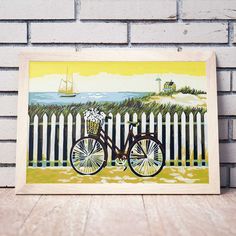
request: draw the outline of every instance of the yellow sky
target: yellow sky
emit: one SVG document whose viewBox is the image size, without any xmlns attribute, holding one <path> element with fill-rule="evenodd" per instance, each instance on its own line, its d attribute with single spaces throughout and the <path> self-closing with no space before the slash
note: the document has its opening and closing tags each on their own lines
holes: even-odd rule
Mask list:
<svg viewBox="0 0 236 236">
<path fill-rule="evenodd" d="M 82 76 L 94 76 L 99 74 L 105 72 L 109 74 L 128 75 L 155 74 L 164 74 L 169 73 L 190 75 L 195 76 L 204 76 L 206 73 L 206 66 L 205 62 L 99 62 L 94 62 L 30 62 L 30 78 L 38 78 L 42 77 L 46 75 L 55 74 L 66 74 L 68 68 L 70 74 L 74 73 L 78 73 Z"/>
</svg>

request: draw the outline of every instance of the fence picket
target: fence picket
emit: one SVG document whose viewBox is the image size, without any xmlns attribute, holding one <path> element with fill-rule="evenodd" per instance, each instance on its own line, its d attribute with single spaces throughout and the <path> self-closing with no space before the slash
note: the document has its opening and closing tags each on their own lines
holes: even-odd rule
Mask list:
<svg viewBox="0 0 236 236">
<path fill-rule="evenodd" d="M 120 130 L 121 122 L 121 117 L 119 113 L 116 115 L 116 143 L 117 147 L 121 148 L 120 147 L 120 132 L 121 134 Z"/>
<path fill-rule="evenodd" d="M 58 155 L 59 165 L 62 165 L 63 163 L 63 147 L 64 131 L 64 116 L 62 113 L 59 117 L 59 151 Z"/>
<path fill-rule="evenodd" d="M 185 167 L 186 163 L 186 116 L 184 112 L 183 112 L 181 116 L 181 153 L 182 165 L 184 165 Z"/>
<path fill-rule="evenodd" d="M 73 122 L 73 118 L 72 114 L 69 114 L 67 118 L 67 161 L 71 160 L 70 159 L 70 152 L 72 145 L 72 134 Z"/>
<path fill-rule="evenodd" d="M 76 116 L 75 127 L 76 131 L 75 134 L 76 140 L 80 139 L 81 135 L 81 115 L 78 113 Z"/>
<path fill-rule="evenodd" d="M 33 123 L 34 121 L 33 132 L 33 166 L 37 166 L 38 158 L 38 117 L 36 114 L 34 117 Z"/>
<path fill-rule="evenodd" d="M 188 122 L 186 114 L 183 112 L 181 115 L 181 120 L 179 124 L 179 117 L 176 112 L 172 118 L 168 112 L 165 116 L 165 123 L 160 112 L 157 116 L 157 131 L 155 128 L 155 118 L 153 113 L 150 113 L 149 122 L 145 113 L 141 114 L 141 132 L 157 132 L 158 139 L 162 142 L 164 142 L 162 129 L 164 124 L 165 130 L 165 143 L 166 165 L 169 165 L 172 158 L 171 145 L 171 135 L 174 135 L 174 164 L 178 166 L 179 156 L 179 151 L 181 151 L 181 157 L 182 165 L 186 165 L 186 159 L 190 159 L 190 166 L 194 166 L 194 153 L 195 147 L 197 152 L 197 158 L 199 166 L 203 162 L 208 162 L 207 143 L 208 143 L 207 134 L 207 113 L 204 114 L 204 123 L 201 122 L 202 117 L 200 113 L 197 113 L 196 118 L 196 124 L 193 113 L 189 113 Z M 38 114 L 34 116 L 31 125 L 33 124 L 33 166 L 37 166 L 38 162 L 42 159 L 43 167 L 47 159 L 48 147 L 49 149 L 49 155 L 50 165 L 53 165 L 55 161 L 55 156 L 56 128 L 56 118 L 55 114 L 52 115 L 49 123 L 49 118 L 45 113 L 43 116 L 42 123 L 39 123 L 39 119 Z M 59 115 L 58 152 L 58 158 L 60 165 L 64 163 L 63 159 L 65 158 L 69 159 L 70 150 L 72 145 L 72 132 L 75 127 L 75 134 L 76 139 L 80 139 L 82 130 L 85 130 L 84 135 L 86 135 L 86 129 L 82 129 L 83 125 L 81 114 L 77 114 L 75 118 L 75 126 L 73 124 L 74 117 L 69 113 L 66 122 L 63 114 Z M 135 122 L 139 119 L 136 113 L 132 114 L 126 113 L 124 116 L 124 122 L 121 123 L 121 116 L 118 112 L 114 117 L 110 112 L 109 116 L 113 119 L 109 119 L 107 125 L 107 133 L 112 138 L 115 131 L 115 143 L 119 147 L 121 147 L 121 140 L 123 140 L 123 135 L 127 137 L 129 125 L 127 121 L 131 120 Z M 112 163 L 112 153 L 110 149 L 108 149 L 108 163 Z M 64 157 L 64 142 L 67 141 L 67 156 Z M 67 125 L 67 137 L 64 141 L 64 126 Z M 38 157 L 38 150 L 42 148 L 42 157 Z M 137 134 L 139 129 L 134 126 L 133 133 Z M 48 124 L 50 124 L 50 135 L 48 138 Z M 173 134 L 171 127 L 171 121 L 173 118 Z M 205 160 L 202 160 L 202 155 L 204 149 Z M 28 133 L 30 130 L 30 117 L 28 117 L 29 127 Z M 124 132 L 121 134 L 121 128 L 124 124 Z M 42 135 L 39 131 L 39 126 L 42 126 Z M 202 135 L 204 138 L 204 146 L 202 146 Z M 39 144 L 39 139 L 42 139 L 42 147 L 40 142 Z M 181 150 L 179 150 L 179 145 L 181 142 Z M 189 151 L 189 155 L 187 156 L 187 147 Z M 114 131 L 113 127 L 115 121 L 115 129 Z M 179 132 L 181 129 L 181 136 L 179 136 Z M 188 137 L 187 134 L 187 124 L 188 126 Z M 148 125 L 149 129 L 145 129 Z M 197 139 L 195 139 L 195 135 L 197 135 Z M 188 143 L 187 142 L 187 137 L 189 138 Z M 195 129 L 195 123 L 196 125 L 196 132 Z"/>
<path fill-rule="evenodd" d="M 113 133 L 113 116 L 110 112 L 109 115 L 111 119 L 108 120 L 108 137 L 109 135 L 112 139 Z M 108 149 L 108 163 L 109 165 L 112 161 L 112 151 L 109 147 Z"/>
<path fill-rule="evenodd" d="M 137 113 L 134 113 L 133 116 L 133 122 L 137 122 L 138 120 Z M 136 134 L 137 136 L 138 130 L 137 126 L 133 128 L 133 132 L 135 136 Z"/>
<path fill-rule="evenodd" d="M 201 165 L 202 163 L 202 146 L 201 139 L 202 141 L 201 134 L 201 115 L 198 111 L 197 116 L 197 153 L 198 165 Z"/>
<path fill-rule="evenodd" d="M 189 118 L 189 150 L 190 162 L 190 166 L 193 166 L 194 164 L 194 126 L 193 115 L 194 114 L 190 113 Z"/>
<path fill-rule="evenodd" d="M 162 115 L 160 112 L 157 117 L 158 120 L 157 129 L 158 140 L 161 142 L 162 142 Z"/>
<path fill-rule="evenodd" d="M 150 133 L 154 133 L 154 115 L 152 112 L 149 117 L 149 131 Z"/>
<path fill-rule="evenodd" d="M 208 130 L 207 123 L 207 113 L 205 113 L 204 116 L 204 142 L 205 158 L 205 162 L 208 163 L 208 135 L 207 128 Z"/>
<path fill-rule="evenodd" d="M 170 131 L 170 114 L 169 111 L 166 115 L 166 122 L 165 120 L 166 126 L 166 157 L 167 165 L 171 164 L 170 163 L 170 134 L 171 136 Z"/>
<path fill-rule="evenodd" d="M 56 118 L 55 114 L 52 114 L 51 119 L 51 128 L 50 143 L 50 165 L 53 165 L 55 160 L 55 139 L 56 123 Z"/>
<path fill-rule="evenodd" d="M 46 114 L 44 114 L 43 117 L 43 127 L 42 142 L 42 157 L 43 165 L 47 164 L 45 163 L 47 159 L 47 134 L 48 122 L 48 118 Z"/>
<path fill-rule="evenodd" d="M 144 132 L 142 133 L 146 132 L 146 114 L 144 113 L 142 113 L 141 120 L 141 132 Z"/>
<path fill-rule="evenodd" d="M 126 111 L 124 118 L 124 140 L 125 140 L 128 134 L 129 130 L 129 122 L 128 124 L 129 121 L 130 116 L 129 115 Z"/>
<path fill-rule="evenodd" d="M 174 155 L 175 165 L 178 165 L 178 115 L 176 112 L 174 115 Z"/>
</svg>

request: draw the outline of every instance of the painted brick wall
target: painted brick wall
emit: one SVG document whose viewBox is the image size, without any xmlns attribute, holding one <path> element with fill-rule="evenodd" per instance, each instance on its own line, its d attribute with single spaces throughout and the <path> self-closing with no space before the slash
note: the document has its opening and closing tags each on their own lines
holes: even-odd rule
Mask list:
<svg viewBox="0 0 236 236">
<path fill-rule="evenodd" d="M 217 55 L 219 116 L 221 179 L 222 186 L 236 187 L 236 19 L 236 0 L 129 0 L 32 0 L 0 0 L 0 186 L 14 186 L 17 106 L 18 53 L 26 49 L 59 51 L 57 50 L 75 51 L 84 47 L 98 47 L 102 48 L 113 47 L 126 47 L 171 48 L 175 50 L 186 50 L 195 48 L 212 49 L 216 51 Z"/>
</svg>

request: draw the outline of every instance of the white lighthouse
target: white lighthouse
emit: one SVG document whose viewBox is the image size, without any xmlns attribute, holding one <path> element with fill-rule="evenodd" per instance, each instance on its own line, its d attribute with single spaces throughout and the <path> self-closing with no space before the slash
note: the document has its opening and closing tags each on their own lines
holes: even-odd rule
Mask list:
<svg viewBox="0 0 236 236">
<path fill-rule="evenodd" d="M 157 82 L 157 93 L 158 95 L 161 91 L 161 79 L 160 78 L 156 78 L 155 82 L 156 80 Z"/>
</svg>

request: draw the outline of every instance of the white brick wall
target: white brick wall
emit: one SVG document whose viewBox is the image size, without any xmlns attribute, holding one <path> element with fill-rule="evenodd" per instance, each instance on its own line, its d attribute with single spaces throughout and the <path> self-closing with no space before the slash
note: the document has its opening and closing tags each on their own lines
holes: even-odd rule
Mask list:
<svg viewBox="0 0 236 236">
<path fill-rule="evenodd" d="M 127 43 L 127 24 L 123 23 L 33 23 L 31 26 L 31 42 L 34 43 L 107 43 Z"/>
<path fill-rule="evenodd" d="M 156 23 L 148 24 L 144 23 L 138 24 L 131 24 L 131 42 L 134 43 L 227 43 L 228 37 L 227 24 L 223 23 Z"/>
<path fill-rule="evenodd" d="M 182 1 L 183 9 L 183 15 L 182 13 L 183 19 L 235 19 L 236 17 L 236 1 L 234 0 L 184 0 Z"/>
<path fill-rule="evenodd" d="M 195 49 L 211 49 L 216 51 L 217 57 L 218 83 L 220 156 L 221 166 L 221 182 L 222 186 L 236 187 L 236 21 L 236 0 L 33 0 L 0 0 L 0 186 L 14 186 L 16 129 L 18 70 L 18 53 L 25 50 L 66 51 L 76 51 L 80 47 L 147 47 L 170 48 L 174 50 L 181 47 L 183 51 Z"/>
<path fill-rule="evenodd" d="M 80 19 L 97 19 L 101 20 L 102 19 L 123 20 L 130 19 L 143 20 L 162 19 L 171 20 L 176 18 L 176 0 L 112 0 L 81 0 L 81 4 Z"/>
<path fill-rule="evenodd" d="M 35 1 L 27 0 L 0 0 L 0 19 L 6 20 L 21 19 L 27 19 L 25 20 L 32 19 L 75 19 L 74 2 L 73 0 L 33 0 Z"/>
</svg>

